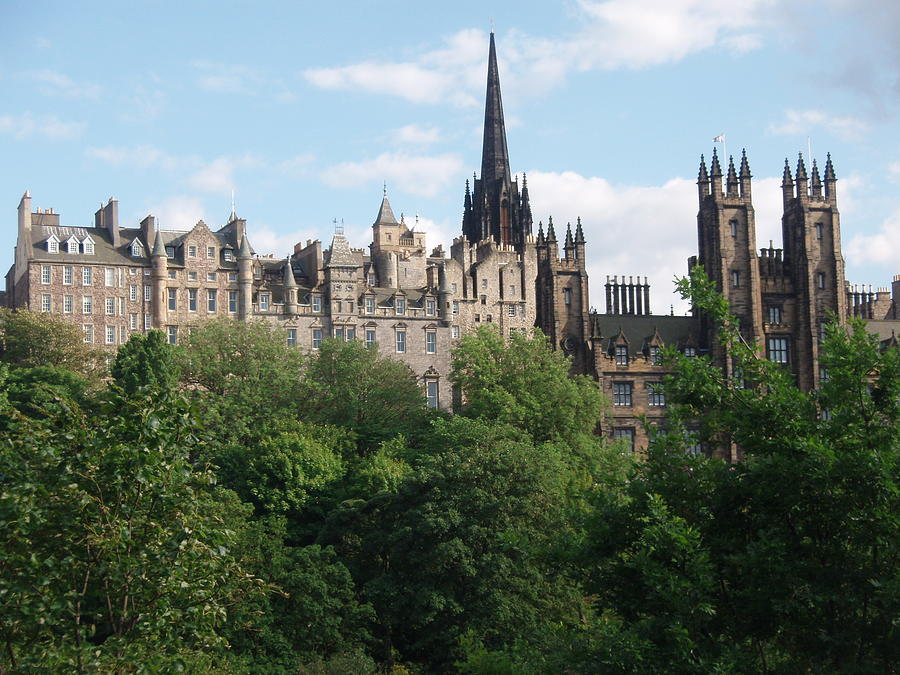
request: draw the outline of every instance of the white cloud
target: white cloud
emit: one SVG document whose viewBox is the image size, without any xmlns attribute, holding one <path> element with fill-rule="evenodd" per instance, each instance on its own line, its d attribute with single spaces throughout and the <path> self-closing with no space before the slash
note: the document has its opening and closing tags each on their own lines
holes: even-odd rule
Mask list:
<svg viewBox="0 0 900 675">
<path fill-rule="evenodd" d="M 84 131 L 86 126 L 83 122 L 70 122 L 62 120 L 53 115 L 48 115 L 37 117 L 28 112 L 21 115 L 0 115 L 0 134 L 8 134 L 17 140 L 23 140 L 37 136 L 43 137 L 49 140 L 65 140 L 80 137 Z"/>
<path fill-rule="evenodd" d="M 201 88 L 211 92 L 237 94 L 253 94 L 261 79 L 259 74 L 248 66 L 216 63 L 205 61 L 196 61 L 191 64 L 198 72 L 197 81 Z"/>
<path fill-rule="evenodd" d="M 873 264 L 883 266 L 894 272 L 900 269 L 900 207 L 885 219 L 881 224 L 877 233 L 869 235 L 863 234 L 855 235 L 844 248 L 845 253 L 849 264 L 855 264 L 864 270 Z"/>
<path fill-rule="evenodd" d="M 168 230 L 189 230 L 200 220 L 205 220 L 205 210 L 200 200 L 194 197 L 184 196 L 173 196 L 149 207 L 146 212 L 157 216 L 159 229 Z"/>
<path fill-rule="evenodd" d="M 332 187 L 355 187 L 374 182 L 379 183 L 386 180 L 389 185 L 410 193 L 429 197 L 437 194 L 450 182 L 457 180 L 464 166 L 459 155 L 452 153 L 433 156 L 419 156 L 401 153 L 383 153 L 374 159 L 357 162 L 345 162 L 329 167 L 322 175 L 323 182 Z"/>
<path fill-rule="evenodd" d="M 514 29 L 498 40 L 502 46 L 498 55 L 505 78 L 509 77 L 512 91 L 540 91 L 557 84 L 572 70 L 643 68 L 680 60 L 691 54 L 720 45 L 730 50 L 743 53 L 761 46 L 761 36 L 753 30 L 762 24 L 765 10 L 773 5 L 774 0 L 737 0 L 727 3 L 711 3 L 706 0 L 607 0 L 595 2 L 580 0 L 574 6 L 580 28 L 572 33 L 548 38 L 539 38 Z M 405 62 L 385 62 L 369 61 L 343 66 L 315 68 L 304 72 L 305 79 L 322 89 L 353 90 L 398 96 L 414 103 L 449 103 L 459 106 L 478 106 L 484 79 L 486 34 L 479 29 L 466 29 L 445 37 L 443 45 Z"/>
<path fill-rule="evenodd" d="M 391 131 L 391 141 L 397 144 L 408 145 L 419 145 L 421 146 L 433 144 L 440 140 L 440 131 L 435 127 L 424 127 L 414 124 L 410 124 Z"/>
<path fill-rule="evenodd" d="M 52 70 L 45 69 L 28 73 L 27 77 L 38 84 L 40 92 L 46 95 L 52 95 L 74 98 L 97 99 L 102 95 L 102 87 L 96 83 L 78 82 L 63 74 Z"/>
<path fill-rule="evenodd" d="M 84 153 L 89 157 L 103 161 L 115 166 L 127 166 L 145 169 L 152 168 L 160 168 L 167 171 L 175 170 L 197 161 L 176 157 L 149 145 L 130 146 L 132 147 L 118 146 L 90 147 Z"/>
<path fill-rule="evenodd" d="M 227 193 L 235 188 L 234 172 L 238 169 L 257 168 L 262 164 L 255 156 L 248 154 L 238 158 L 222 157 L 217 158 L 208 163 L 195 173 L 188 180 L 188 185 L 194 189 L 206 192 Z"/>
<path fill-rule="evenodd" d="M 840 138 L 847 140 L 857 139 L 864 134 L 868 127 L 866 123 L 860 119 L 850 116 L 836 116 L 817 110 L 796 110 L 790 109 L 785 112 L 784 119 L 780 122 L 771 124 L 768 129 L 769 133 L 780 135 L 806 135 L 814 128 L 819 127 L 824 129 Z"/>
<path fill-rule="evenodd" d="M 276 164 L 277 172 L 288 176 L 297 177 L 307 175 L 315 159 L 315 155 L 311 153 L 303 153 L 281 161 Z"/>
</svg>

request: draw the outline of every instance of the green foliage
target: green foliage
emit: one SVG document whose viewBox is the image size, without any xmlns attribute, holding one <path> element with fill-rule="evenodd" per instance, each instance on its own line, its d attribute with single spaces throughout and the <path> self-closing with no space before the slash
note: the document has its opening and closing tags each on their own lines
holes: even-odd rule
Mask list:
<svg viewBox="0 0 900 675">
<path fill-rule="evenodd" d="M 84 376 L 69 370 L 52 366 L 40 366 L 17 368 L 9 372 L 5 385 L 9 403 L 20 412 L 30 417 L 37 418 L 51 417 L 64 412 L 67 408 L 66 401 L 84 404 L 88 382 Z M 2 420 L 0 424 L 0 430 L 5 429 L 9 420 Z"/>
<path fill-rule="evenodd" d="M 322 424 L 341 426 L 355 434 L 359 454 L 367 454 L 399 434 L 409 437 L 421 429 L 428 418 L 428 411 L 423 393 L 409 367 L 405 363 L 380 355 L 375 348 L 368 348 L 360 341 L 325 340 L 313 356 L 305 373 L 300 396 L 302 414 L 305 419 Z"/>
<path fill-rule="evenodd" d="M 102 375 L 105 365 L 105 361 L 102 352 L 84 343 L 82 334 L 78 327 L 54 314 L 0 308 L 0 360 L 14 367 L 57 367 L 70 370 L 90 378 L 96 378 Z"/>
<path fill-rule="evenodd" d="M 142 664 L 148 668 L 174 664 L 181 654 L 220 643 L 216 628 L 235 599 L 257 592 L 261 585 L 244 571 L 232 550 L 236 537 L 234 527 L 245 519 L 247 509 L 223 491 L 213 489 L 211 472 L 189 465 L 186 450 L 200 442 L 189 411 L 180 400 L 164 396 L 151 400 L 137 400 L 113 394 L 88 416 L 71 403 L 67 413 L 40 423 L 18 417 L 0 448 L 0 537 L 0 595 L 3 605 L 0 622 L 6 668 L 60 672 L 114 671 Z"/>
<path fill-rule="evenodd" d="M 595 382 L 587 376 L 569 376 L 570 361 L 559 352 L 552 350 L 546 338 L 538 331 L 530 338 L 520 333 L 513 334 L 508 341 L 493 327 L 482 326 L 475 333 L 462 337 L 453 353 L 453 372 L 450 379 L 460 390 L 465 401 L 464 414 L 511 424 L 527 431 L 536 442 L 559 439 L 570 441 L 579 434 L 592 434 L 598 423 L 602 407 L 602 397 Z"/>
<path fill-rule="evenodd" d="M 167 342 L 165 334 L 159 330 L 150 330 L 146 334 L 133 333 L 127 343 L 119 347 L 110 370 L 112 376 L 116 382 L 125 392 L 132 394 L 142 387 L 170 390 L 177 386 L 179 375 L 173 347 Z"/>
</svg>

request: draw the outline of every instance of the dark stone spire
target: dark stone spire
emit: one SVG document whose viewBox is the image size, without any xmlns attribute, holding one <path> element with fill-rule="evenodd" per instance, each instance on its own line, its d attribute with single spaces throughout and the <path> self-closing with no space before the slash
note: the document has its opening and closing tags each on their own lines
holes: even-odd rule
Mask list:
<svg viewBox="0 0 900 675">
<path fill-rule="evenodd" d="M 790 167 L 788 158 L 785 158 L 785 162 L 783 174 L 783 178 L 782 187 L 789 186 L 793 186 L 793 180 Z"/>
<path fill-rule="evenodd" d="M 816 161 L 814 158 L 812 161 L 811 178 L 811 182 L 810 182 L 812 197 L 821 198 L 822 192 L 822 183 Z"/>
<path fill-rule="evenodd" d="M 577 219 L 577 223 L 575 236 L 575 240 L 574 240 L 576 244 L 582 244 L 585 242 L 580 215 Z"/>
<path fill-rule="evenodd" d="M 798 161 L 796 173 L 796 179 L 798 182 L 807 180 L 807 174 L 802 152 L 798 154 Z"/>
<path fill-rule="evenodd" d="M 827 155 L 827 159 L 824 172 L 824 177 L 825 181 L 832 181 L 836 180 L 836 178 L 833 167 L 830 151 Z"/>
<path fill-rule="evenodd" d="M 489 51 L 485 111 L 481 179 L 488 182 L 503 178 L 508 180 L 511 174 L 510 169 L 498 69 L 494 36 L 491 31 Z"/>
<path fill-rule="evenodd" d="M 548 226 L 546 240 L 548 242 L 556 243 L 557 241 L 554 227 L 552 219 L 552 215 L 548 219 Z"/>
<path fill-rule="evenodd" d="M 701 154 L 700 165 L 698 175 L 698 183 L 709 183 L 709 176 L 706 165 L 704 155 Z"/>
<path fill-rule="evenodd" d="M 539 221 L 539 227 L 537 237 L 537 241 L 538 245 L 544 244 L 545 240 L 542 221 Z"/>
<path fill-rule="evenodd" d="M 830 153 L 828 153 L 824 173 L 824 192 L 826 200 L 832 200 L 836 199 L 836 176 L 834 171 Z"/>
<path fill-rule="evenodd" d="M 738 183 L 737 174 L 733 160 L 733 156 L 729 156 L 728 165 L 726 184 L 727 186 L 727 192 L 729 196 L 736 196 L 738 191 Z"/>
<path fill-rule="evenodd" d="M 722 172 L 716 150 L 714 147 L 711 161 L 710 172 L 711 177 L 722 177 Z"/>
<path fill-rule="evenodd" d="M 747 157 L 746 150 L 742 150 L 742 155 L 740 165 L 740 178 L 744 179 L 747 178 L 751 178 L 751 174 Z"/>
</svg>

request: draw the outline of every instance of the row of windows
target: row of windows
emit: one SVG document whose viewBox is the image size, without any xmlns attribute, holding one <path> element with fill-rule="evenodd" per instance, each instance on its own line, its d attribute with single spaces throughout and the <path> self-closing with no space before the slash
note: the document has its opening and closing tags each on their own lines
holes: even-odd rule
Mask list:
<svg viewBox="0 0 900 675">
<path fill-rule="evenodd" d="M 614 348 L 614 354 L 616 365 L 620 365 L 625 366 L 629 365 L 630 359 L 629 351 L 627 345 L 616 345 Z M 648 355 L 650 362 L 654 365 L 658 365 L 662 363 L 662 348 L 652 344 L 648 349 Z M 683 354 L 688 357 L 694 357 L 697 355 L 696 348 L 692 346 L 685 346 L 683 349 Z"/>
<path fill-rule="evenodd" d="M 109 345 L 124 344 L 128 339 L 128 332 L 138 330 L 138 322 L 136 314 L 132 314 L 129 326 L 106 326 L 99 331 L 99 335 L 95 334 L 95 327 L 91 324 L 83 324 L 82 327 L 84 343 L 92 344 L 96 341 Z M 149 331 L 151 320 L 149 315 L 145 315 L 145 324 L 144 329 Z"/>
<path fill-rule="evenodd" d="M 218 311 L 218 291 L 215 289 L 206 289 L 206 308 L 207 312 L 213 313 Z M 188 311 L 194 312 L 198 311 L 198 305 L 199 289 L 186 289 L 188 298 Z M 170 288 L 167 291 L 167 307 L 169 311 L 176 311 L 178 308 L 178 289 Z M 233 313 L 237 312 L 238 298 L 238 291 L 227 291 L 228 297 L 228 312 Z"/>
<path fill-rule="evenodd" d="M 633 392 L 634 386 L 632 382 L 615 382 L 612 384 L 613 402 L 614 406 L 621 407 L 631 407 L 633 404 Z M 652 407 L 665 407 L 666 403 L 665 395 L 663 391 L 660 383 L 647 383 L 648 395 L 648 405 Z"/>
<path fill-rule="evenodd" d="M 126 301 L 125 297 L 107 297 L 104 303 L 105 314 L 111 316 L 119 315 L 124 316 L 126 312 Z M 94 299 L 92 295 L 85 295 L 80 298 L 81 314 L 94 314 Z M 75 305 L 75 296 L 71 295 L 64 295 L 62 298 L 62 312 L 68 314 L 74 313 Z M 40 301 L 40 310 L 43 312 L 53 312 L 53 299 L 51 294 L 42 294 Z"/>
<path fill-rule="evenodd" d="M 79 247 L 84 255 L 94 255 L 95 251 L 95 242 L 89 235 L 80 242 L 73 234 L 64 243 L 66 248 L 66 252 L 70 254 L 79 254 Z M 52 234 L 46 241 L 47 251 L 52 254 L 58 254 L 62 243 L 56 235 Z"/>
<path fill-rule="evenodd" d="M 731 286 L 734 288 L 741 288 L 742 279 L 741 272 L 738 270 L 731 270 Z M 818 272 L 816 275 L 816 287 L 821 290 L 825 289 L 827 280 L 826 273 L 822 272 Z"/>
<path fill-rule="evenodd" d="M 124 268 L 97 268 L 85 266 L 81 268 L 81 282 L 83 286 L 93 286 L 95 277 L 94 272 L 95 269 L 102 269 L 103 274 L 98 276 L 106 287 L 123 287 L 125 284 L 125 273 Z M 67 265 L 62 267 L 63 285 L 73 285 L 75 276 L 75 267 Z M 40 276 L 41 284 L 50 284 L 52 281 L 52 274 L 53 266 L 49 265 L 42 265 L 40 269 Z M 133 276 L 134 272 L 132 269 L 131 273 Z"/>
</svg>

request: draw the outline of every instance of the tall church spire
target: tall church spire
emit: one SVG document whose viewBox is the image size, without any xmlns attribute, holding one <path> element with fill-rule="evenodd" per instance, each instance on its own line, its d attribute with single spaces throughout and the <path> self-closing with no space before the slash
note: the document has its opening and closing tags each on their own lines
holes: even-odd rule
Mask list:
<svg viewBox="0 0 900 675">
<path fill-rule="evenodd" d="M 481 176 L 481 180 L 489 183 L 501 178 L 509 179 L 511 175 L 505 128 L 495 44 L 494 33 L 491 31 L 488 64 L 486 98 Z"/>
</svg>

